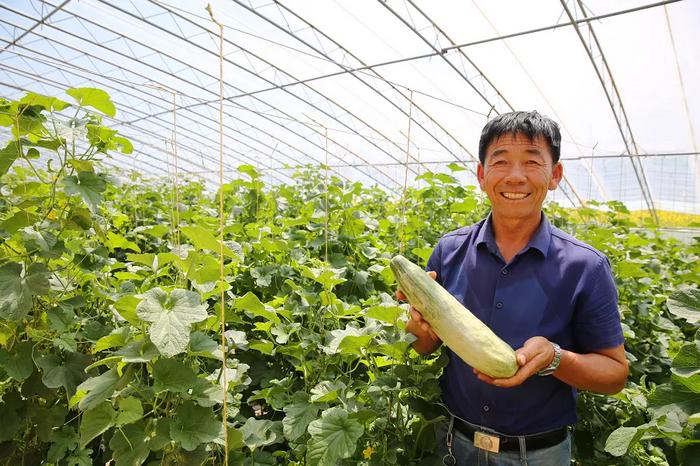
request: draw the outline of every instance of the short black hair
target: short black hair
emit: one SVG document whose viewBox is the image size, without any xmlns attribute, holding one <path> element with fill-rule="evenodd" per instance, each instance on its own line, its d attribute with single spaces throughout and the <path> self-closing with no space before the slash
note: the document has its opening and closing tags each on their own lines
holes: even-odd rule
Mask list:
<svg viewBox="0 0 700 466">
<path fill-rule="evenodd" d="M 486 151 L 489 144 L 503 135 L 509 133 L 513 135 L 522 134 L 533 140 L 540 136 L 543 137 L 548 144 L 555 164 L 559 161 L 561 149 L 561 136 L 558 124 L 548 117 L 540 114 L 536 111 L 515 111 L 501 114 L 489 121 L 484 127 L 482 131 L 479 143 L 479 159 L 481 164 L 484 165 L 486 157 Z"/>
</svg>

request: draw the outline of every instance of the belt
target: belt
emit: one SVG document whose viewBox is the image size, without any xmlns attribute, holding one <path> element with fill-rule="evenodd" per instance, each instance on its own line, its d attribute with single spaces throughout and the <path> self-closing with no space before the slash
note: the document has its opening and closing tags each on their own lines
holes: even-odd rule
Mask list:
<svg viewBox="0 0 700 466">
<path fill-rule="evenodd" d="M 525 439 L 526 449 L 530 451 L 550 447 L 558 444 L 566 439 L 568 430 L 565 426 L 559 429 L 539 434 L 526 435 L 522 436 Z M 502 451 L 519 451 L 520 447 L 519 436 L 513 436 L 498 434 L 499 442 L 499 449 Z M 476 429 L 471 425 L 457 418 L 454 418 L 454 428 L 466 436 L 469 440 L 473 441 L 475 432 L 479 431 L 491 435 L 495 435 L 488 431 L 483 431 Z"/>
</svg>

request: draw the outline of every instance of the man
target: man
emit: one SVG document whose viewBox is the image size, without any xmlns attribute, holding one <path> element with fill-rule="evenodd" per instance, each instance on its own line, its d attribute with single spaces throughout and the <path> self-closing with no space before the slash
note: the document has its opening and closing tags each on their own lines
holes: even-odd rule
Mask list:
<svg viewBox="0 0 700 466">
<path fill-rule="evenodd" d="M 494 379 L 473 370 L 448 348 L 449 362 L 440 381 L 444 401 L 453 416 L 438 441 L 444 464 L 556 466 L 569 465 L 571 444 L 568 427 L 576 422 L 576 389 L 612 394 L 624 388 L 628 370 L 617 304 L 617 294 L 608 260 L 603 254 L 551 225 L 541 210 L 548 191 L 556 189 L 563 176 L 563 168 L 559 161 L 561 137 L 557 123 L 535 112 L 513 112 L 500 115 L 486 124 L 480 137 L 477 176 L 481 188 L 490 199 L 492 210 L 486 220 L 444 235 L 434 250 L 427 267 L 433 277 L 516 351 L 519 368 L 515 375 L 506 379 Z M 417 310 L 412 309 L 406 329 L 417 337 L 413 347 L 422 354 L 433 353 L 442 343 Z"/>
</svg>

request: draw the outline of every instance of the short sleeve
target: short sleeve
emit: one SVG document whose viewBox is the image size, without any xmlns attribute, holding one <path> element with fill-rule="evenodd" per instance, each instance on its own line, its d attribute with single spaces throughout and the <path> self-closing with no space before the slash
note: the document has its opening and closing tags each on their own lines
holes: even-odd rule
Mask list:
<svg viewBox="0 0 700 466">
<path fill-rule="evenodd" d="M 577 303 L 575 314 L 574 336 L 578 347 L 584 351 L 588 352 L 616 347 L 625 342 L 623 335 L 617 303 L 618 294 L 608 259 L 601 256 L 594 271 L 585 278 L 586 282 L 582 288 Z"/>
<path fill-rule="evenodd" d="M 429 259 L 426 267 L 426 271 L 434 271 L 437 273 L 437 277 L 436 281 L 442 285 L 442 278 L 441 271 L 442 267 L 441 248 L 441 241 L 439 241 L 437 245 L 434 249 Z"/>
</svg>

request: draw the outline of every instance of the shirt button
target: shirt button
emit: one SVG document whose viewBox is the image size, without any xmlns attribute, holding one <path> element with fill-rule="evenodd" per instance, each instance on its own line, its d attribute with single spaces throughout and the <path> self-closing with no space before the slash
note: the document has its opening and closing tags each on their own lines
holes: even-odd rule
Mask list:
<svg viewBox="0 0 700 466">
<path fill-rule="evenodd" d="M 501 272 L 501 274 L 505 276 L 506 275 L 508 274 L 508 270 L 507 269 L 503 269 Z"/>
<path fill-rule="evenodd" d="M 484 405 L 483 408 L 484 411 L 487 412 L 488 412 L 490 408 L 489 407 L 488 405 Z"/>
<path fill-rule="evenodd" d="M 497 302 L 496 304 L 496 308 L 499 309 L 501 309 L 503 307 L 503 303 L 501 302 Z"/>
</svg>

